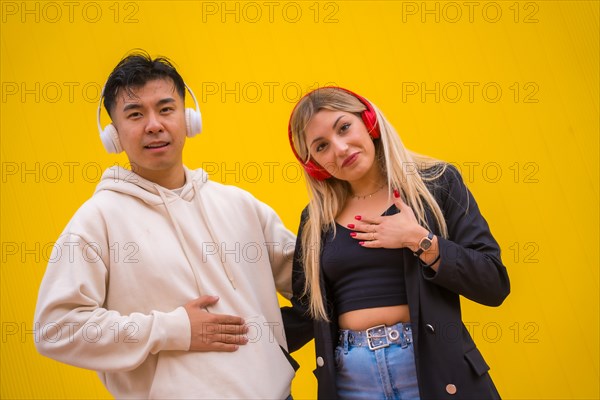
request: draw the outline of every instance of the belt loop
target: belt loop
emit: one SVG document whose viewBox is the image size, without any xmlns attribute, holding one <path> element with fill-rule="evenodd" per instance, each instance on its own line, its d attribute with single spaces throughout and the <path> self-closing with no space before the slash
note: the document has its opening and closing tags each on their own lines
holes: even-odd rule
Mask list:
<svg viewBox="0 0 600 400">
<path fill-rule="evenodd" d="M 410 323 L 406 323 L 402 325 L 402 332 L 403 342 L 406 342 L 407 345 L 410 345 L 412 342 L 412 328 Z"/>
<path fill-rule="evenodd" d="M 412 343 L 413 341 L 412 329 L 412 325 L 410 323 L 405 326 L 404 330 L 408 343 Z"/>
<path fill-rule="evenodd" d="M 401 342 L 401 347 L 404 348 L 408 347 L 410 341 L 407 334 L 406 329 L 404 324 L 400 323 L 398 329 L 399 327 L 400 332 Z"/>
<path fill-rule="evenodd" d="M 348 330 L 342 330 L 340 333 L 339 344 L 342 348 L 346 356 L 348 353 L 349 344 L 348 343 Z"/>
</svg>

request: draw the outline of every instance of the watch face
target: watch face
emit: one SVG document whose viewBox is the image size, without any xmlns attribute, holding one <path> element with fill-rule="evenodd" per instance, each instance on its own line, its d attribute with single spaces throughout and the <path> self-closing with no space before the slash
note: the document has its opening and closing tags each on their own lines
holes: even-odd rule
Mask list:
<svg viewBox="0 0 600 400">
<path fill-rule="evenodd" d="M 429 237 L 425 237 L 420 241 L 419 246 L 424 251 L 428 250 L 431 246 L 432 245 L 432 241 Z"/>
<path fill-rule="evenodd" d="M 425 250 L 427 250 L 431 247 L 432 243 L 430 239 L 426 238 L 421 241 L 420 247 Z"/>
</svg>

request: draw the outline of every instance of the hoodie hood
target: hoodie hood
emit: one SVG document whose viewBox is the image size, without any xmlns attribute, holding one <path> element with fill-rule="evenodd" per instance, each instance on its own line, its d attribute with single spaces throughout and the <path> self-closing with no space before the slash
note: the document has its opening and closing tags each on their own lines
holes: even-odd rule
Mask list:
<svg viewBox="0 0 600 400">
<path fill-rule="evenodd" d="M 165 199 L 173 200 L 177 197 L 187 201 L 192 201 L 202 187 L 208 180 L 208 175 L 203 169 L 191 170 L 184 166 L 185 182 L 182 191 L 180 195 L 153 182 L 145 179 L 131 171 L 119 166 L 114 166 L 107 169 L 103 174 L 100 182 L 97 186 L 94 194 L 104 190 L 108 190 L 125 194 L 138 198 L 150 205 L 155 206 L 165 203 Z"/>
</svg>

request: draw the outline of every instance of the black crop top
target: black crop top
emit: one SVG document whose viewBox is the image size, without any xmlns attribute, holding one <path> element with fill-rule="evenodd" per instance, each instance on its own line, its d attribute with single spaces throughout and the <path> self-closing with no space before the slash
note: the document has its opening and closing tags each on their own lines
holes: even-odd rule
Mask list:
<svg viewBox="0 0 600 400">
<path fill-rule="evenodd" d="M 403 249 L 366 248 L 361 246 L 358 240 L 349 236 L 352 231 L 336 223 L 337 231 L 335 238 L 331 229 L 326 235 L 322 256 L 322 268 L 328 286 L 332 288 L 335 308 L 338 314 L 361 309 L 408 304 L 407 299 L 403 260 Z M 397 214 L 397 208 L 393 204 L 383 215 Z"/>
</svg>

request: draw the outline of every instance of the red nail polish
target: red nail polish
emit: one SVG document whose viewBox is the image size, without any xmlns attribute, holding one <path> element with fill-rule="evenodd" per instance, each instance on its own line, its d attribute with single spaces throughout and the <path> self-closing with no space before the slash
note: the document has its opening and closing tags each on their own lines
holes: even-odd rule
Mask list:
<svg viewBox="0 0 600 400">
<path fill-rule="evenodd" d="M 353 224 L 348 224 L 347 227 L 351 229 L 354 229 L 355 225 Z"/>
<path fill-rule="evenodd" d="M 362 245 L 360 246 L 364 245 L 365 242 L 359 242 L 359 245 Z"/>
<path fill-rule="evenodd" d="M 350 235 L 352 237 L 356 237 L 357 233 L 356 235 L 356 232 L 351 232 Z"/>
<path fill-rule="evenodd" d="M 356 215 L 358 216 L 355 216 L 356 221 L 357 220 L 361 220 L 361 216 L 360 215 Z"/>
<path fill-rule="evenodd" d="M 396 188 L 394 191 L 394 194 L 395 198 L 399 198 L 400 196 L 399 192 Z"/>
</svg>

